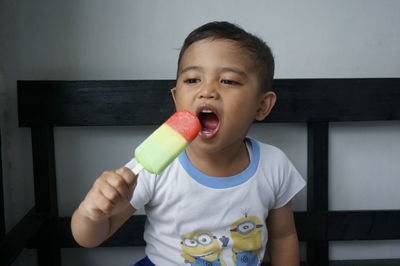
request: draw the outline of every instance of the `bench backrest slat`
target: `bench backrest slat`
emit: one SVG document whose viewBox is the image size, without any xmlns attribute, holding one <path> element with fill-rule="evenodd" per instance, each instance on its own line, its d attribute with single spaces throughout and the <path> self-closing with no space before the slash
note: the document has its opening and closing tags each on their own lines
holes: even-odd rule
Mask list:
<svg viewBox="0 0 400 266">
<path fill-rule="evenodd" d="M 105 81 L 18 81 L 19 119 L 20 126 L 107 126 L 148 125 L 161 124 L 174 110 L 170 90 L 175 84 L 175 80 L 124 80 L 116 81 L 109 80 Z M 400 79 L 388 78 L 386 79 L 279 79 L 274 81 L 274 89 L 278 94 L 278 101 L 276 107 L 271 114 L 264 122 L 297 122 L 320 121 L 364 121 L 393 120 L 400 119 Z"/>
</svg>

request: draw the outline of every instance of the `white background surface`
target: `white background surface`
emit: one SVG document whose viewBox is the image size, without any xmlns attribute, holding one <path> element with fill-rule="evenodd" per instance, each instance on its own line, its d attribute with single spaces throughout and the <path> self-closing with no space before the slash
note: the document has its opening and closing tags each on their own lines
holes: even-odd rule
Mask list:
<svg viewBox="0 0 400 266">
<path fill-rule="evenodd" d="M 125 1 L 89 0 L 55 1 L 0 0 L 0 117 L 7 230 L 11 228 L 33 205 L 32 161 L 29 129 L 19 128 L 17 123 L 16 80 L 29 79 L 43 80 L 50 79 L 70 80 L 85 79 L 175 79 L 177 57 L 183 40 L 191 30 L 209 21 L 224 20 L 237 23 L 247 30 L 263 38 L 272 47 L 276 60 L 276 78 L 400 77 L 400 2 L 395 0 L 377 1 L 366 0 L 310 1 L 285 0 L 281 1 L 196 1 L 174 0 Z M 400 209 L 400 163 L 400 122 L 385 122 L 333 123 L 330 127 L 330 186 L 329 197 L 331 210 L 378 209 Z M 95 127 L 91 128 L 56 128 L 55 132 L 60 215 L 71 215 L 95 179 L 103 170 L 116 168 L 128 161 L 134 148 L 155 127 Z M 250 135 L 279 147 L 285 151 L 302 174 L 306 177 L 306 124 L 275 124 L 271 125 L 255 125 Z M 78 249 L 63 249 L 63 265 L 128 265 L 143 256 L 143 248 L 103 248 L 94 250 Z M 400 241 L 331 242 L 331 259 L 382 258 L 399 258 Z M 35 251 L 26 251 L 14 265 L 34 265 Z M 306 189 L 295 198 L 295 210 L 306 210 Z"/>
</svg>

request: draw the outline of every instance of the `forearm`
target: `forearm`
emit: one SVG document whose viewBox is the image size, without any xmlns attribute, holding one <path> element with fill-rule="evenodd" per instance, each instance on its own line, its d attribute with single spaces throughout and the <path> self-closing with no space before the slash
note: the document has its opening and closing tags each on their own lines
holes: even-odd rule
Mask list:
<svg viewBox="0 0 400 266">
<path fill-rule="evenodd" d="M 268 249 L 271 261 L 272 266 L 299 266 L 299 248 L 298 239 L 296 234 L 291 234 L 284 237 L 279 238 L 275 238 L 269 239 Z"/>
<path fill-rule="evenodd" d="M 108 238 L 110 230 L 110 224 L 109 219 L 104 219 L 100 221 L 95 221 L 91 220 L 88 216 L 86 216 L 80 205 L 79 207 L 74 213 L 72 217 L 71 224 L 71 228 L 74 239 L 76 240 L 78 244 L 84 247 L 94 247 L 99 245 Z"/>
</svg>

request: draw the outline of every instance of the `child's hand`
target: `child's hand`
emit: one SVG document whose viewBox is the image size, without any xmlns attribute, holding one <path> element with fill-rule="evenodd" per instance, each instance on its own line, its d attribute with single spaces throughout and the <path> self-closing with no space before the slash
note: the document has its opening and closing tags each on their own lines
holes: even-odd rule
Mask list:
<svg viewBox="0 0 400 266">
<path fill-rule="evenodd" d="M 111 216 L 119 213 L 127 208 L 130 203 L 131 198 L 136 185 L 137 178 L 130 169 L 123 167 L 113 171 L 105 171 L 96 181 L 79 207 L 86 216 L 93 221 L 98 222 L 107 219 Z"/>
</svg>

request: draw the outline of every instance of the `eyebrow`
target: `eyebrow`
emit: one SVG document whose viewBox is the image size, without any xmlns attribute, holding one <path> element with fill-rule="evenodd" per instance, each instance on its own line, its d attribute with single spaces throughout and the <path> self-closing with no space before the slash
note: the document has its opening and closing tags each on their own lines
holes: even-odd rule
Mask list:
<svg viewBox="0 0 400 266">
<path fill-rule="evenodd" d="M 199 66 L 190 66 L 186 67 L 180 71 L 180 74 L 183 74 L 184 73 L 192 70 L 203 71 L 203 68 Z"/>
<path fill-rule="evenodd" d="M 223 67 L 225 68 L 221 68 L 221 72 L 232 72 L 240 75 L 245 77 L 247 76 L 246 72 L 238 68 L 230 67 Z"/>
<path fill-rule="evenodd" d="M 242 76 L 247 77 L 247 76 L 246 72 L 238 68 L 230 67 L 222 67 L 221 69 L 220 67 L 220 72 L 232 72 L 238 74 Z M 202 72 L 204 71 L 202 67 L 198 66 L 190 66 L 183 68 L 180 72 L 180 74 L 182 74 L 189 71 L 193 70 Z"/>
</svg>

